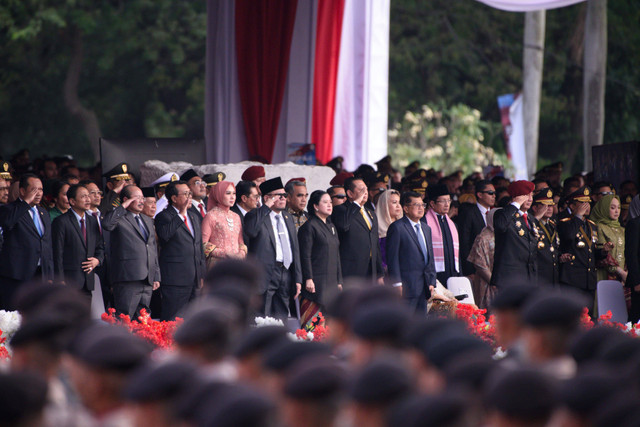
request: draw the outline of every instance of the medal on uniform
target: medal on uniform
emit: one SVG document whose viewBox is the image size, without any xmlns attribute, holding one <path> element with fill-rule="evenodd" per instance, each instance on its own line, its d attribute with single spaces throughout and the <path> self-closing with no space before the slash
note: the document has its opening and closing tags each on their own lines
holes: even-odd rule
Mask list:
<svg viewBox="0 0 640 427">
<path fill-rule="evenodd" d="M 538 249 L 543 249 L 545 246 L 544 242 L 540 241 L 538 243 Z"/>
<path fill-rule="evenodd" d="M 520 228 L 521 227 L 521 223 L 520 221 L 516 221 L 515 223 L 516 227 Z"/>
<path fill-rule="evenodd" d="M 584 248 L 586 246 L 584 242 L 582 241 L 578 241 L 577 243 L 577 247 L 580 248 Z"/>
<path fill-rule="evenodd" d="M 518 233 L 520 236 L 524 236 L 524 230 L 522 229 L 521 228 L 518 232 Z"/>
<path fill-rule="evenodd" d="M 554 252 L 554 250 L 555 250 L 553 246 L 550 246 L 550 250 L 549 248 L 550 252 Z"/>
</svg>

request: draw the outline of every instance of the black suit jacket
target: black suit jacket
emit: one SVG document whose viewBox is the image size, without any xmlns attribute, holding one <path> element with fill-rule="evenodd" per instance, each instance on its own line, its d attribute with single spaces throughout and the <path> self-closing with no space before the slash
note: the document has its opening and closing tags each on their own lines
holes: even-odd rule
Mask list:
<svg viewBox="0 0 640 427">
<path fill-rule="evenodd" d="M 378 224 L 376 215 L 365 207 L 372 225 L 370 230 L 360 212 L 360 207 L 352 201 L 348 201 L 334 208 L 331 218 L 338 231 L 340 242 L 340 248 L 342 271 L 345 278 L 352 276 L 361 277 L 371 277 L 375 278 L 382 277 L 383 272 L 379 247 Z"/>
<path fill-rule="evenodd" d="M 387 232 L 386 245 L 387 266 L 392 283 L 402 282 L 403 297 L 410 298 L 418 298 L 424 289 L 428 299 L 430 294 L 429 285 L 436 285 L 436 275 L 432 243 L 431 230 L 425 221 L 420 221 L 421 228 L 426 241 L 428 259 L 426 264 L 416 232 L 408 218 L 405 216 L 390 225 Z"/>
<path fill-rule="evenodd" d="M 249 240 L 249 238 L 245 231 L 244 218 L 244 216 L 236 203 L 229 209 L 232 211 L 236 213 L 240 217 L 243 233 L 243 240 L 246 245 Z"/>
<path fill-rule="evenodd" d="M 556 285 L 559 281 L 559 239 L 556 227 L 556 223 L 550 219 L 544 224 L 538 220 L 534 219 L 539 231 L 537 252 L 538 266 L 538 283 L 542 285 Z"/>
<path fill-rule="evenodd" d="M 262 206 L 247 213 L 245 217 L 245 231 L 249 239 L 247 245 L 250 253 L 254 255 L 263 265 L 267 276 L 270 277 L 278 267 L 276 265 L 276 237 L 273 228 L 270 216 L 271 209 L 263 204 Z M 296 230 L 290 215 L 286 211 L 282 211 L 281 215 L 283 216 L 289 236 L 293 259 L 292 264 L 289 269 L 292 275 L 293 283 L 298 283 L 302 284 L 302 277 L 299 248 Z M 267 281 L 263 281 L 261 292 L 266 292 Z M 292 289 L 294 295 L 296 289 Z"/>
<path fill-rule="evenodd" d="M 106 214 L 102 223 L 103 229 L 110 232 L 110 277 L 113 284 L 120 282 L 146 280 L 150 286 L 155 282 L 160 282 L 161 278 L 157 254 L 157 243 L 152 219 L 143 214 L 139 214 L 145 225 L 149 235 L 146 243 L 143 237 L 133 214 L 119 206 Z"/>
<path fill-rule="evenodd" d="M 43 227 L 43 236 L 39 235 L 30 213 L 30 205 L 19 199 L 13 202 L 0 207 L 0 226 L 3 230 L 4 243 L 0 252 L 0 275 L 19 281 L 26 281 L 32 279 L 38 267 L 39 259 L 44 280 L 52 280 L 54 271 L 51 229 L 51 222 L 48 212 L 40 207 L 37 207 Z"/>
<path fill-rule="evenodd" d="M 477 236 L 485 226 L 485 222 L 477 205 L 469 203 L 463 203 L 460 207 L 458 216 L 455 221 L 458 229 L 459 241 L 459 248 L 462 274 L 466 276 L 475 273 L 475 268 L 473 264 L 467 261 L 470 251 Z"/>
<path fill-rule="evenodd" d="M 170 204 L 155 217 L 155 225 L 160 247 L 159 259 L 162 281 L 162 285 L 189 286 L 197 285 L 204 276 L 205 270 L 205 262 L 202 238 L 201 224 L 198 218 L 201 214 L 192 212 L 188 208 L 187 213 L 193 227 L 193 236 L 187 228 L 182 218 Z"/>
<path fill-rule="evenodd" d="M 531 227 L 527 227 L 522 216 L 514 205 L 510 204 L 494 214 L 495 252 L 493 270 L 491 280 L 491 285 L 502 287 L 512 284 L 537 284 L 537 238 L 534 229 L 535 225 L 533 221 L 528 221 Z"/>
<path fill-rule="evenodd" d="M 104 259 L 104 242 L 99 231 L 97 220 L 89 214 L 85 214 L 85 223 L 87 238 L 86 243 L 81 232 L 80 225 L 71 209 L 54 220 L 52 226 L 54 265 L 55 273 L 58 280 L 63 281 L 69 286 L 79 289 L 93 290 L 95 281 L 95 269 L 86 274 L 82 268 L 82 263 L 90 257 L 96 257 L 102 266 Z"/>
<path fill-rule="evenodd" d="M 300 252 L 303 280 L 313 279 L 315 287 L 315 293 L 307 292 L 303 282 L 302 291 L 302 297 L 321 304 L 325 302 L 323 297 L 326 291 L 337 291 L 337 285 L 343 283 L 339 251 L 339 240 L 336 229 L 329 218 L 324 222 L 315 215 L 311 215 L 307 221 L 298 229 L 298 238 L 300 245 Z"/>
</svg>

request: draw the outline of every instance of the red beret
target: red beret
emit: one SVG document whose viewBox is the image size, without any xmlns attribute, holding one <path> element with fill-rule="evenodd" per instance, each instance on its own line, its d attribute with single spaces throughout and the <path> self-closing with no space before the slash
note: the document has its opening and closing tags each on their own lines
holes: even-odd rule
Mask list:
<svg viewBox="0 0 640 427">
<path fill-rule="evenodd" d="M 252 181 L 262 177 L 265 177 L 265 170 L 263 166 L 253 165 L 255 166 L 251 166 L 244 171 L 241 177 L 242 180 L 248 181 Z"/>
<path fill-rule="evenodd" d="M 347 178 L 350 178 L 354 176 L 352 173 L 348 172 L 340 172 L 330 181 L 330 185 L 334 186 L 335 185 L 342 186 Z"/>
<path fill-rule="evenodd" d="M 509 184 L 507 190 L 509 194 L 512 198 L 532 193 L 535 187 L 534 183 L 526 180 L 519 180 L 513 182 Z"/>
<path fill-rule="evenodd" d="M 296 181 L 299 182 L 306 183 L 306 178 L 302 177 L 297 177 L 299 178 L 292 178 L 286 182 L 285 186 L 292 182 Z"/>
</svg>

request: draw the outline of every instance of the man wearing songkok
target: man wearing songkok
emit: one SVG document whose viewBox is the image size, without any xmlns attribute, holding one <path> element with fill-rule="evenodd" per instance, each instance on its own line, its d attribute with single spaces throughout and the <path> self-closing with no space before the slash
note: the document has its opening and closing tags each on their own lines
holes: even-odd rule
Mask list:
<svg viewBox="0 0 640 427">
<path fill-rule="evenodd" d="M 559 279 L 559 268 L 560 240 L 557 233 L 556 222 L 552 219 L 553 213 L 553 209 L 555 204 L 553 191 L 549 188 L 542 188 L 533 198 L 533 203 L 530 210 L 531 216 L 535 223 L 539 231 L 537 247 L 538 249 L 538 283 L 542 285 L 554 285 L 558 283 Z"/>
<path fill-rule="evenodd" d="M 56 280 L 65 285 L 80 290 L 86 295 L 90 297 L 95 285 L 95 269 L 104 262 L 104 242 L 99 229 L 97 220 L 86 212 L 90 207 L 90 199 L 89 192 L 86 187 L 79 185 L 72 185 L 67 192 L 67 196 L 72 207 L 64 214 L 55 219 L 52 226 L 54 261 Z"/>
<path fill-rule="evenodd" d="M 401 204 L 404 211 L 404 216 L 390 225 L 387 233 L 386 248 L 388 270 L 393 286 L 400 287 L 403 298 L 415 312 L 426 314 L 427 300 L 430 296 L 429 286 L 436 286 L 436 275 L 432 242 L 431 229 L 422 219 L 424 215 L 425 205 L 419 193 L 411 192 L 404 192 L 401 198 Z"/>
<path fill-rule="evenodd" d="M 127 163 L 123 162 L 117 165 L 107 172 L 103 174 L 103 177 L 107 179 L 106 186 L 107 191 L 102 200 L 100 207 L 100 211 L 105 214 L 121 204 L 121 200 L 119 199 L 122 189 L 127 185 L 134 184 L 133 177 L 130 173 L 130 167 Z"/>
<path fill-rule="evenodd" d="M 347 379 L 347 373 L 344 368 L 338 365 L 336 361 L 326 357 L 313 357 L 297 363 L 286 376 L 284 387 L 284 398 L 282 409 L 285 424 L 291 427 L 334 427 L 337 418 L 343 403 L 343 394 Z"/>
<path fill-rule="evenodd" d="M 552 377 L 563 380 L 574 376 L 576 369 L 576 362 L 569 354 L 569 345 L 580 330 L 580 320 L 586 299 L 572 291 L 561 293 L 557 291 L 545 291 L 528 299 L 522 310 L 524 351 L 523 358 L 538 369 Z"/>
<path fill-rule="evenodd" d="M 71 356 L 67 365 L 70 380 L 80 400 L 95 419 L 100 421 L 100 425 L 109 426 L 125 426 L 132 425 L 132 414 L 125 401 L 124 392 L 127 382 L 133 371 L 146 361 L 151 351 L 151 345 L 122 327 L 112 325 L 96 324 L 88 327 L 75 338 L 71 345 Z"/>
<path fill-rule="evenodd" d="M 537 284 L 537 247 L 539 232 L 533 220 L 528 218 L 528 212 L 533 200 L 534 185 L 531 181 L 519 180 L 510 184 L 508 188 L 509 194 L 513 201 L 494 215 L 495 249 L 494 263 L 490 285 L 500 288 L 516 283 L 523 284 Z"/>
<path fill-rule="evenodd" d="M 131 185 L 123 188 L 121 193 L 122 199 L 122 204 L 107 214 L 102 224 L 104 230 L 110 231 L 110 274 L 114 297 L 114 304 L 117 312 L 126 314 L 132 317 L 138 313 L 141 308 L 148 310 L 152 292 L 160 286 L 160 269 L 158 264 L 156 235 L 154 231 L 153 219 L 141 214 L 144 205 L 142 191 L 138 187 Z"/>
<path fill-rule="evenodd" d="M 52 243 L 51 223 L 48 212 L 39 206 L 43 193 L 41 180 L 33 174 L 25 174 L 20 177 L 19 192 L 19 198 L 11 203 L 0 206 L 0 227 L 2 228 L 4 241 L 0 254 L 0 308 L 11 311 L 13 295 L 22 283 L 33 280 L 44 282 L 52 282 L 54 270 Z"/>
<path fill-rule="evenodd" d="M 462 203 L 459 209 L 459 213 L 456 219 L 456 223 L 459 231 L 460 247 L 460 257 L 462 261 L 462 274 L 468 276 L 475 273 L 475 267 L 467 259 L 476 237 L 487 224 L 487 213 L 495 206 L 496 196 L 495 187 L 487 180 L 480 180 L 475 185 L 475 193 L 476 203 Z"/>
<path fill-rule="evenodd" d="M 164 194 L 167 186 L 170 182 L 178 181 L 179 179 L 178 175 L 172 172 L 165 174 L 154 181 L 150 185 L 155 189 L 156 195 L 158 199 L 156 203 L 156 215 L 160 212 L 165 209 L 168 204 L 168 202 Z"/>
<path fill-rule="evenodd" d="M 186 182 L 192 194 L 191 199 L 191 206 L 189 207 L 193 212 L 198 213 L 200 222 L 204 219 L 207 211 L 204 201 L 207 193 L 207 184 L 193 169 L 189 169 L 180 176 L 180 180 Z"/>
<path fill-rule="evenodd" d="M 377 216 L 370 209 L 364 208 L 368 195 L 367 187 L 362 179 L 353 177 L 345 180 L 344 187 L 349 201 L 335 207 L 331 216 L 332 221 L 337 229 L 340 242 L 340 259 L 344 278 L 353 277 L 367 278 L 380 284 L 383 284 L 383 270 L 379 245 Z"/>
<path fill-rule="evenodd" d="M 285 190 L 287 194 L 287 211 L 292 217 L 297 231 L 308 219 L 308 214 L 305 210 L 309 195 L 307 189 L 305 177 L 293 178 L 288 181 L 285 186 Z"/>
<path fill-rule="evenodd" d="M 262 264 L 266 273 L 260 292 L 263 299 L 261 313 L 268 316 L 287 318 L 289 314 L 289 299 L 292 294 L 296 299 L 301 291 L 302 277 L 298 242 L 295 227 L 291 216 L 286 210 L 286 195 L 281 179 L 277 177 L 264 182 L 260 185 L 263 201 L 263 205 L 246 214 L 244 223 L 246 234 L 249 238 L 249 252 L 255 256 Z"/>
<path fill-rule="evenodd" d="M 459 240 L 457 228 L 454 223 L 448 216 L 449 211 L 452 199 L 448 189 L 443 183 L 427 187 L 427 192 L 429 203 L 429 208 L 425 216 L 427 225 L 431 228 L 434 260 L 437 279 L 442 285 L 446 287 L 448 278 L 458 276 L 460 271 L 459 258 Z"/>
<path fill-rule="evenodd" d="M 160 272 L 162 279 L 161 293 L 162 297 L 161 320 L 173 320 L 178 313 L 191 301 L 195 298 L 197 289 L 201 288 L 205 270 L 205 265 L 200 218 L 198 212 L 191 208 L 191 193 L 185 181 L 174 181 L 167 186 L 165 194 L 170 205 L 156 216 L 155 223 L 155 230 L 157 234 L 160 248 L 159 256 Z"/>
<path fill-rule="evenodd" d="M 567 196 L 568 209 L 558 215 L 558 233 L 560 240 L 561 261 L 560 268 L 560 284 L 581 290 L 589 299 L 586 304 L 591 313 L 593 309 L 597 282 L 596 269 L 596 262 L 607 257 L 608 252 L 613 246 L 612 242 L 607 243 L 601 248 L 596 247 L 597 237 L 597 225 L 587 217 L 590 212 L 590 188 L 582 187 Z"/>
</svg>

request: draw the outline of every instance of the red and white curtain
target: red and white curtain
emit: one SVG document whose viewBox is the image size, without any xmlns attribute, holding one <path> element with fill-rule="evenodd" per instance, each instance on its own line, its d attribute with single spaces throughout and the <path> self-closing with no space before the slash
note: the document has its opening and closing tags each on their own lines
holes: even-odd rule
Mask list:
<svg viewBox="0 0 640 427">
<path fill-rule="evenodd" d="M 318 160 L 324 163 L 336 155 L 344 156 L 347 168 L 353 169 L 362 162 L 371 163 L 383 157 L 387 150 L 389 15 L 390 0 L 208 0 L 207 50 L 206 55 L 205 135 L 207 145 L 207 162 L 224 163 L 235 162 L 258 156 L 274 163 L 286 161 L 286 145 L 293 142 L 315 143 Z"/>
</svg>

